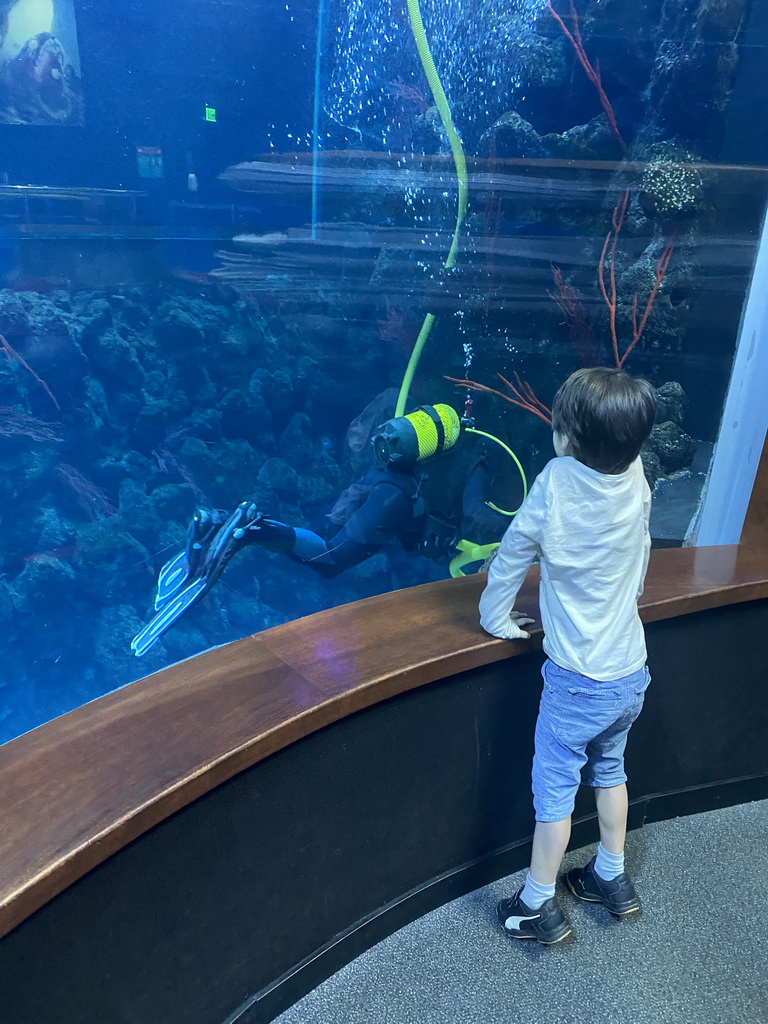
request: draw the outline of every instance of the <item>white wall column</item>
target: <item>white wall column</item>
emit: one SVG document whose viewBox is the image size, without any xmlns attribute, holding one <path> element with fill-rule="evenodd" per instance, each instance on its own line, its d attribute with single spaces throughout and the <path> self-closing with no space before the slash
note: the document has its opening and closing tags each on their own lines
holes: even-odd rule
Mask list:
<svg viewBox="0 0 768 1024">
<path fill-rule="evenodd" d="M 745 518 L 768 428 L 768 215 L 764 221 L 753 274 L 743 315 L 729 389 L 704 497 L 695 523 L 690 532 L 692 543 L 698 546 L 738 543 Z"/>
</svg>

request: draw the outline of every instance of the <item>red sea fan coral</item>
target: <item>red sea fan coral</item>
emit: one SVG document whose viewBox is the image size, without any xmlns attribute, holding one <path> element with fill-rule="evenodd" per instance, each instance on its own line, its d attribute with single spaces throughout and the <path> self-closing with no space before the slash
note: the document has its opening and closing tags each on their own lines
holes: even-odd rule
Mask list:
<svg viewBox="0 0 768 1024">
<path fill-rule="evenodd" d="M 71 465 L 61 463 L 56 470 L 56 474 L 73 492 L 78 502 L 93 522 L 106 518 L 115 514 L 116 510 L 108 497 L 92 482 Z"/>
<path fill-rule="evenodd" d="M 12 407 L 0 407 L 0 436 L 8 437 L 17 436 L 24 436 L 39 442 L 60 442 L 63 438 L 56 433 L 55 425 L 37 419 Z"/>
</svg>

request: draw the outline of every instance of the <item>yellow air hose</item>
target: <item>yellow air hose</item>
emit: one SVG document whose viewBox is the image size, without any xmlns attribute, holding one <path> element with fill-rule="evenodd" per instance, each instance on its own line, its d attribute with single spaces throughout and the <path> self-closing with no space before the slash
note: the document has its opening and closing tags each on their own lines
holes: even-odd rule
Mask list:
<svg viewBox="0 0 768 1024">
<path fill-rule="evenodd" d="M 455 265 L 459 244 L 460 231 L 466 215 L 468 204 L 468 181 L 466 160 L 461 141 L 453 121 L 449 103 L 433 60 L 422 19 L 418 0 L 407 0 L 410 23 L 420 58 L 437 108 L 452 151 L 458 182 L 458 204 L 456 224 L 452 244 L 444 265 L 446 269 L 452 269 Z M 409 361 L 402 384 L 395 412 L 396 417 L 404 415 L 410 389 L 423 350 L 435 320 L 434 314 L 427 313 Z"/>
<path fill-rule="evenodd" d="M 421 15 L 419 0 L 407 0 L 410 23 L 420 59 L 452 151 L 458 182 L 457 218 L 451 247 L 444 265 L 446 271 L 455 267 L 461 229 L 467 213 L 469 189 L 466 159 L 460 137 L 453 121 L 451 109 L 434 62 Z M 396 417 L 403 417 L 414 376 L 424 348 L 436 318 L 434 314 L 427 313 L 409 361 L 401 387 L 395 412 Z M 488 438 L 498 444 L 512 457 L 520 472 L 523 484 L 524 500 L 527 495 L 527 481 L 522 465 L 512 450 L 498 438 L 479 430 L 470 429 L 467 431 Z M 489 501 L 489 506 L 499 513 L 510 517 L 516 514 L 501 509 Z"/>
</svg>

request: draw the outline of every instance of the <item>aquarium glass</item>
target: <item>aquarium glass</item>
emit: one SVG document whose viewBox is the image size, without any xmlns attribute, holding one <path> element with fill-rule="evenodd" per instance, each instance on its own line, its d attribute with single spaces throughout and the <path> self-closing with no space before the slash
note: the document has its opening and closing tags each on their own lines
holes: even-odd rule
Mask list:
<svg viewBox="0 0 768 1024">
<path fill-rule="evenodd" d="M 560 382 L 581 366 L 619 367 L 648 378 L 658 390 L 660 415 L 642 458 L 655 495 L 651 534 L 657 546 L 690 543 L 727 400 L 742 385 L 744 345 L 766 346 L 759 325 L 746 340 L 740 330 L 765 211 L 768 0 L 194 0 L 187 1 L 2 0 L 0 52 L 0 485 L 2 492 L 0 742 L 183 658 L 329 606 L 481 569 L 535 476 L 552 456 L 549 407 Z"/>
</svg>

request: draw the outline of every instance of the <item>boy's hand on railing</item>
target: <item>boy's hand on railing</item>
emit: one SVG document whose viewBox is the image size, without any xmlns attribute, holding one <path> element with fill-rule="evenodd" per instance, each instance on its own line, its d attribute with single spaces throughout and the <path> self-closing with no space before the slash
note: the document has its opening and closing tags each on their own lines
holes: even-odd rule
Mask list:
<svg viewBox="0 0 768 1024">
<path fill-rule="evenodd" d="M 534 619 L 519 611 L 513 610 L 510 613 L 510 623 L 511 629 L 517 634 L 509 638 L 516 639 L 529 639 L 531 634 L 525 631 L 520 627 L 535 623 Z"/>
</svg>

